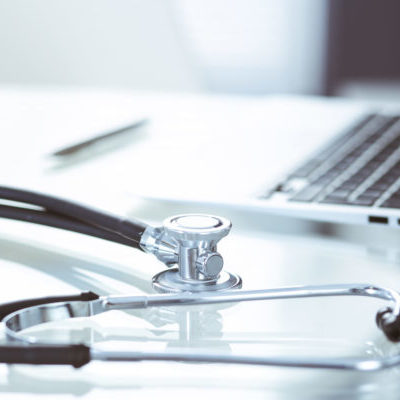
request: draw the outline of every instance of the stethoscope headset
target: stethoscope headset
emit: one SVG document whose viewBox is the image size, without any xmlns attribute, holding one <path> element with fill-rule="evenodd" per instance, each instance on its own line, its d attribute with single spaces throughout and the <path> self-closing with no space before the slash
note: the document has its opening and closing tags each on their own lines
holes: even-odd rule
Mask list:
<svg viewBox="0 0 400 400">
<path fill-rule="evenodd" d="M 92 360 L 111 361 L 133 361 L 150 360 L 222 363 L 370 371 L 376 371 L 400 365 L 400 353 L 377 359 L 353 358 L 325 358 L 239 355 L 184 349 L 157 351 L 105 350 L 92 345 L 43 343 L 32 337 L 24 335 L 24 330 L 47 322 L 65 320 L 69 318 L 87 317 L 111 310 L 143 309 L 153 307 L 219 304 L 249 301 L 330 296 L 362 296 L 378 298 L 392 303 L 376 313 L 377 326 L 391 342 L 400 342 L 400 294 L 394 290 L 367 284 L 346 284 L 303 286 L 245 291 L 241 289 L 242 282 L 240 276 L 223 270 L 223 258 L 217 250 L 217 243 L 230 232 L 231 224 L 227 219 L 211 215 L 197 214 L 178 215 L 167 219 L 161 227 L 153 227 L 137 220 L 123 218 L 67 200 L 30 191 L 0 186 L 0 200 L 7 200 L 8 204 L 0 205 L 0 217 L 44 225 L 89 235 L 135 248 L 154 255 L 169 268 L 153 276 L 152 285 L 158 294 L 134 296 L 120 295 L 101 296 L 92 292 L 86 292 L 76 295 L 47 297 L 17 301 L 0 305 L 0 318 L 3 322 L 8 343 L 0 346 L 0 362 L 12 364 L 63 364 L 81 367 Z"/>
</svg>

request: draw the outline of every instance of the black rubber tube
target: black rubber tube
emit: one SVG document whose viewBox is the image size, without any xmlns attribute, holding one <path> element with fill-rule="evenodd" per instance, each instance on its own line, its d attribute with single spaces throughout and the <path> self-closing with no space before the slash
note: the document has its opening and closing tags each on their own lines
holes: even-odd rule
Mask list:
<svg viewBox="0 0 400 400">
<path fill-rule="evenodd" d="M 54 344 L 46 345 L 33 345 L 35 344 L 27 346 L 23 345 L 0 345 L 0 363 L 17 364 L 53 365 L 71 365 L 76 368 L 81 367 L 91 361 L 90 352 L 90 347 L 81 344 L 71 345 L 58 345 Z"/>
<path fill-rule="evenodd" d="M 68 217 L 45 211 L 2 205 L 0 205 L 0 218 L 5 218 L 38 224 L 84 234 L 139 249 L 141 250 L 139 243 L 113 232 L 95 226 L 89 225 L 83 222 Z"/>
<path fill-rule="evenodd" d="M 139 243 L 142 235 L 147 226 L 146 224 L 139 221 L 118 217 L 99 210 L 67 200 L 31 191 L 18 189 L 4 186 L 0 186 L 0 199 L 9 200 L 34 205 L 45 208 L 49 211 L 76 219 L 91 225 L 98 226 L 119 234 Z"/>
<path fill-rule="evenodd" d="M 29 307 L 41 305 L 61 302 L 72 301 L 88 301 L 97 300 L 100 296 L 90 291 L 88 292 L 83 292 L 79 294 L 75 295 L 50 296 L 37 298 L 20 300 L 12 302 L 0 304 L 0 321 L 4 319 L 8 315 L 16 311 Z"/>
</svg>

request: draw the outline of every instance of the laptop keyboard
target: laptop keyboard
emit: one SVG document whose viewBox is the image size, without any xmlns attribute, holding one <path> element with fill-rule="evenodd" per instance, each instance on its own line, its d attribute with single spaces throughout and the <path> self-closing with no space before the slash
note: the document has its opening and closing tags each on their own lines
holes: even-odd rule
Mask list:
<svg viewBox="0 0 400 400">
<path fill-rule="evenodd" d="M 292 173 L 285 181 L 276 188 L 275 192 L 284 192 L 290 195 L 290 201 L 365 206 L 400 208 L 400 116 L 391 117 L 377 114 L 367 116 L 348 131 L 331 142 L 318 153 Z"/>
</svg>

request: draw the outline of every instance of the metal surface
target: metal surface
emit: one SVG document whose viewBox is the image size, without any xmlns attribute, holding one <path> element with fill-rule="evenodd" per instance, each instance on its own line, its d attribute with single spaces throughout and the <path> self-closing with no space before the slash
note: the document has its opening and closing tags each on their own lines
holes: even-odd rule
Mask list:
<svg viewBox="0 0 400 400">
<path fill-rule="evenodd" d="M 141 246 L 145 251 L 153 254 L 169 267 L 177 263 L 177 269 L 163 271 L 153 277 L 153 287 L 158 291 L 163 293 L 180 292 L 218 291 L 242 287 L 240 277 L 230 273 L 222 273 L 223 263 L 223 257 L 217 250 L 217 242 L 230 233 L 231 225 L 230 221 L 224 218 L 211 215 L 199 214 L 186 214 L 170 217 L 164 221 L 163 227 L 153 228 L 146 228 L 141 240 Z"/>
<path fill-rule="evenodd" d="M 71 318 L 88 317 L 104 311 L 100 300 L 95 301 L 87 302 L 81 301 L 57 303 L 43 305 L 26 308 L 11 314 L 3 320 L 6 327 L 7 337 L 12 340 L 17 340 L 35 344 L 36 340 L 27 336 L 18 336 L 17 332 L 45 323 L 63 320 Z"/>
<path fill-rule="evenodd" d="M 128 296 L 123 295 L 115 296 L 105 296 L 91 302 L 67 302 L 31 307 L 12 313 L 4 319 L 7 337 L 12 340 L 16 340 L 28 343 L 39 343 L 35 338 L 24 335 L 23 330 L 47 322 L 63 320 L 70 318 L 85 317 L 111 310 L 144 309 L 148 307 L 181 306 L 227 303 L 247 301 L 337 296 L 362 296 L 383 299 L 391 302 L 393 310 L 392 315 L 398 317 L 400 312 L 400 295 L 396 291 L 371 285 L 359 284 L 344 284 L 340 285 L 321 285 L 292 287 L 262 290 L 242 291 L 229 291 L 221 293 L 184 293 L 168 295 Z M 400 355 L 391 355 L 380 359 L 336 358 L 278 357 L 251 356 L 230 354 L 220 354 L 213 352 L 203 352 L 195 350 L 181 349 L 170 351 L 155 352 L 141 351 L 120 351 L 100 350 L 95 345 L 92 349 L 92 359 L 114 361 L 160 360 L 167 361 L 191 361 L 217 363 L 228 363 L 313 368 L 340 369 L 364 371 L 374 371 L 400 365 Z"/>
<path fill-rule="evenodd" d="M 217 279 L 190 280 L 192 281 L 183 280 L 177 267 L 172 269 L 163 271 L 155 275 L 152 280 L 152 284 L 154 289 L 161 293 L 168 293 L 191 292 L 191 293 L 221 291 L 241 288 L 242 284 L 241 278 L 237 275 L 222 270 Z"/>
<path fill-rule="evenodd" d="M 223 354 L 216 354 L 197 351 L 193 350 L 187 351 L 184 350 L 160 352 L 120 351 L 115 351 L 99 350 L 93 347 L 91 350 L 91 356 L 93 360 L 111 361 L 142 361 L 146 360 L 161 361 L 205 362 L 210 363 L 240 364 L 285 367 L 308 368 L 345 370 L 353 370 L 363 372 L 369 372 L 378 371 L 398 366 L 400 365 L 400 355 L 386 357 L 378 360 L 376 359 L 342 358 L 338 359 L 298 357 L 280 357 L 250 356 Z"/>
</svg>

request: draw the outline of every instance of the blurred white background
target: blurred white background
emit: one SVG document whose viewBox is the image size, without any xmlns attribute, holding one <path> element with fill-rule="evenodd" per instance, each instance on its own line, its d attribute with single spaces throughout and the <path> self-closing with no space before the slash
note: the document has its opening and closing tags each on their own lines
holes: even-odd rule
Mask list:
<svg viewBox="0 0 400 400">
<path fill-rule="evenodd" d="M 327 16 L 325 0 L 206 0 L 200 1 L 184 0 L 0 0 L 0 84 L 72 85 L 170 91 L 206 91 L 249 94 L 259 94 L 279 92 L 320 93 L 324 68 Z"/>
</svg>

